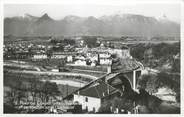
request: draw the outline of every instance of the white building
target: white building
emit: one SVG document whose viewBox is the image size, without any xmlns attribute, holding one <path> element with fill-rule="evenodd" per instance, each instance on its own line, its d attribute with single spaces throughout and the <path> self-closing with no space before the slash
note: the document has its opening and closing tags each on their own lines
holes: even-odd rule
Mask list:
<svg viewBox="0 0 184 117">
<path fill-rule="evenodd" d="M 98 112 L 98 111 L 101 106 L 101 99 L 106 96 L 107 96 L 112 92 L 116 90 L 116 89 L 112 87 L 104 82 L 95 82 L 95 80 L 92 84 L 88 85 L 85 86 L 79 89 L 73 93 L 64 98 L 64 100 L 72 101 L 73 103 L 77 102 L 77 103 L 82 105 L 82 110 L 84 110 L 88 112 Z"/>
<path fill-rule="evenodd" d="M 100 58 L 100 65 L 111 65 L 112 63 L 112 59 L 108 58 Z"/>
<path fill-rule="evenodd" d="M 78 103 L 82 105 L 82 110 L 86 110 L 90 112 L 91 111 L 97 112 L 100 107 L 101 103 L 101 102 L 100 98 L 86 96 L 74 94 L 73 97 L 74 95 L 73 101 L 76 102 L 80 102 Z"/>
<path fill-rule="evenodd" d="M 98 61 L 98 54 L 89 52 L 86 54 L 87 58 L 88 59 L 93 62 Z"/>
<path fill-rule="evenodd" d="M 73 57 L 74 56 L 71 55 L 67 56 L 67 62 L 73 62 Z"/>
<path fill-rule="evenodd" d="M 34 54 L 32 58 L 33 59 L 37 60 L 38 59 L 47 59 L 47 55 L 45 54 Z"/>
<path fill-rule="evenodd" d="M 122 59 L 128 58 L 132 58 L 132 55 L 131 57 L 129 49 L 109 49 L 109 51 L 111 54 L 115 54 L 120 58 L 124 58 Z"/>
<path fill-rule="evenodd" d="M 83 56 L 76 56 L 75 59 L 81 60 L 85 60 L 86 58 Z"/>
<path fill-rule="evenodd" d="M 110 58 L 111 56 L 111 54 L 107 53 L 100 53 L 99 56 L 101 58 Z"/>
<path fill-rule="evenodd" d="M 53 55 L 52 54 L 51 59 L 61 59 L 67 57 L 63 55 Z"/>
<path fill-rule="evenodd" d="M 63 54 L 59 52 L 56 52 L 52 54 L 51 59 L 61 59 L 66 57 L 66 55 L 63 55 Z"/>
<path fill-rule="evenodd" d="M 86 66 L 87 65 L 85 60 L 76 60 L 75 63 L 75 65 L 84 66 Z"/>
<path fill-rule="evenodd" d="M 100 65 L 111 65 L 112 63 L 111 54 L 107 52 L 102 52 L 104 53 L 99 53 L 99 61 Z"/>
<path fill-rule="evenodd" d="M 96 62 L 92 62 L 91 65 L 92 66 L 96 66 Z"/>
<path fill-rule="evenodd" d="M 59 69 L 53 69 L 50 71 L 55 72 L 59 72 Z"/>
</svg>

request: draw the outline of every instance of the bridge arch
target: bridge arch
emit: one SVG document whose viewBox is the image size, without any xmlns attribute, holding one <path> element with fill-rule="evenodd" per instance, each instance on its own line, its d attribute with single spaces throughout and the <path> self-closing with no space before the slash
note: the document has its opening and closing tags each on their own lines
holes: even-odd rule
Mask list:
<svg viewBox="0 0 184 117">
<path fill-rule="evenodd" d="M 132 71 L 127 71 L 119 73 L 111 73 L 115 75 L 111 75 L 111 77 L 107 77 L 106 80 L 109 84 L 117 88 L 120 88 L 121 86 L 125 86 L 123 87 L 127 90 L 132 90 L 132 89 L 136 90 L 136 86 L 138 78 L 138 76 L 139 78 L 141 74 L 141 70 L 130 70 Z"/>
<path fill-rule="evenodd" d="M 133 88 L 132 81 L 123 74 L 121 73 L 118 74 L 112 78 L 108 80 L 108 83 L 114 87 L 121 90 L 122 91 L 128 91 L 132 89 Z"/>
</svg>

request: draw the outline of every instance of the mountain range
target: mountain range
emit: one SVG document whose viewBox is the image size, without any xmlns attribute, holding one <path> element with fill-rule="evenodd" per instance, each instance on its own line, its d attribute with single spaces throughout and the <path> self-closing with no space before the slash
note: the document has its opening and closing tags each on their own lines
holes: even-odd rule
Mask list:
<svg viewBox="0 0 184 117">
<path fill-rule="evenodd" d="M 97 18 L 92 16 L 86 17 L 81 17 L 72 15 L 66 16 L 63 19 L 59 20 L 55 20 L 51 18 L 48 14 L 44 14 L 43 16 L 39 17 L 33 16 L 29 14 L 26 14 L 22 17 L 17 17 L 5 18 L 4 21 L 4 35 L 27 36 L 46 36 L 55 35 L 62 36 L 60 35 L 67 36 L 83 35 L 112 36 L 121 36 L 123 35 L 130 36 L 179 36 L 180 34 L 180 24 L 177 23 L 169 20 L 167 18 L 157 19 L 153 17 L 149 17 L 141 15 L 129 14 L 122 14 L 108 15 L 102 16 Z"/>
</svg>

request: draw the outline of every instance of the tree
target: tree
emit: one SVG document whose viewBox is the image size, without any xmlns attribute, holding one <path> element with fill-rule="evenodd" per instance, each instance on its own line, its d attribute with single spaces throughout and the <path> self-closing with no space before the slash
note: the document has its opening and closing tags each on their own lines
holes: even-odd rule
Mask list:
<svg viewBox="0 0 184 117">
<path fill-rule="evenodd" d="M 112 113 L 110 108 L 112 104 L 111 105 L 110 101 L 105 101 L 105 103 L 104 101 L 98 111 L 100 113 L 107 113 L 105 114 L 109 113 Z"/>
<path fill-rule="evenodd" d="M 45 95 L 45 101 L 48 102 L 50 97 L 52 97 L 57 96 L 60 92 L 59 91 L 56 83 L 51 83 L 53 82 L 46 81 L 43 86 L 43 91 Z"/>
<path fill-rule="evenodd" d="M 65 38 L 63 42 L 68 45 L 68 44 L 73 45 L 75 45 L 75 40 L 71 39 L 69 39 Z"/>
<path fill-rule="evenodd" d="M 36 105 L 37 101 L 36 96 L 38 92 L 38 85 L 40 85 L 40 82 L 37 82 L 39 81 L 34 78 L 30 78 L 29 81 L 30 85 L 29 90 L 33 98 L 33 101 Z"/>
<path fill-rule="evenodd" d="M 83 37 L 84 41 L 86 44 L 86 46 L 87 44 L 89 48 L 92 48 L 97 46 L 97 42 L 96 44 L 97 40 L 97 38 L 95 37 L 94 37 L 87 36 Z"/>
<path fill-rule="evenodd" d="M 144 52 L 146 49 L 146 47 L 142 44 L 140 44 L 136 46 L 131 48 L 130 51 L 130 53 L 132 56 L 133 57 L 140 61 L 144 60 Z"/>
<path fill-rule="evenodd" d="M 138 80 L 138 84 L 140 87 L 141 88 L 146 89 L 148 80 L 149 80 L 150 76 L 148 75 L 142 75 L 140 79 Z"/>
<path fill-rule="evenodd" d="M 49 59 L 52 55 L 53 51 L 50 49 L 46 51 L 46 53 Z"/>
<path fill-rule="evenodd" d="M 133 101 L 130 100 L 124 96 L 114 96 L 113 98 L 108 100 L 106 99 L 104 100 L 100 108 L 99 109 L 99 113 L 112 113 L 112 111 L 114 111 L 117 107 L 119 110 L 124 109 L 126 111 L 131 111 L 133 108 Z"/>
<path fill-rule="evenodd" d="M 171 89 L 175 92 L 176 92 L 176 98 L 179 103 L 180 99 L 180 81 L 181 80 L 177 81 L 180 77 L 180 75 L 174 75 L 167 73 L 163 72 L 159 72 L 161 73 L 158 73 L 157 78 L 157 83 L 155 83 L 159 86 L 157 87 L 163 87 L 163 86 L 167 87 Z"/>
<path fill-rule="evenodd" d="M 173 60 L 172 67 L 172 72 L 176 72 L 180 73 L 180 59 L 175 59 L 177 60 Z"/>
</svg>

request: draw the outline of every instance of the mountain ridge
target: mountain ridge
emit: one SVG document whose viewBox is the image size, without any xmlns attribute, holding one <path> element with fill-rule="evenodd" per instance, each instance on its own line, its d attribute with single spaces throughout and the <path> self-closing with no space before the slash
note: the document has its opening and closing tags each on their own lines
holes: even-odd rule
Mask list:
<svg viewBox="0 0 184 117">
<path fill-rule="evenodd" d="M 153 17 L 149 17 L 141 15 L 133 14 L 121 14 L 107 15 L 99 17 L 98 18 L 93 16 L 86 17 L 82 17 L 73 15 L 66 16 L 63 18 L 59 20 L 52 19 L 47 13 L 46 13 L 39 17 L 34 16 L 27 14 L 26 13 L 26 17 L 18 18 L 13 17 L 11 18 L 5 18 L 4 21 L 4 34 L 7 35 L 9 34 L 21 36 L 24 35 L 79 35 L 92 35 L 113 36 L 129 35 L 134 36 L 132 35 L 141 36 L 156 36 L 161 35 L 161 36 L 165 35 L 178 36 L 180 33 L 180 24 L 178 24 L 174 22 L 167 19 L 165 19 L 159 20 Z M 30 20 L 26 20 L 27 17 Z"/>
</svg>

